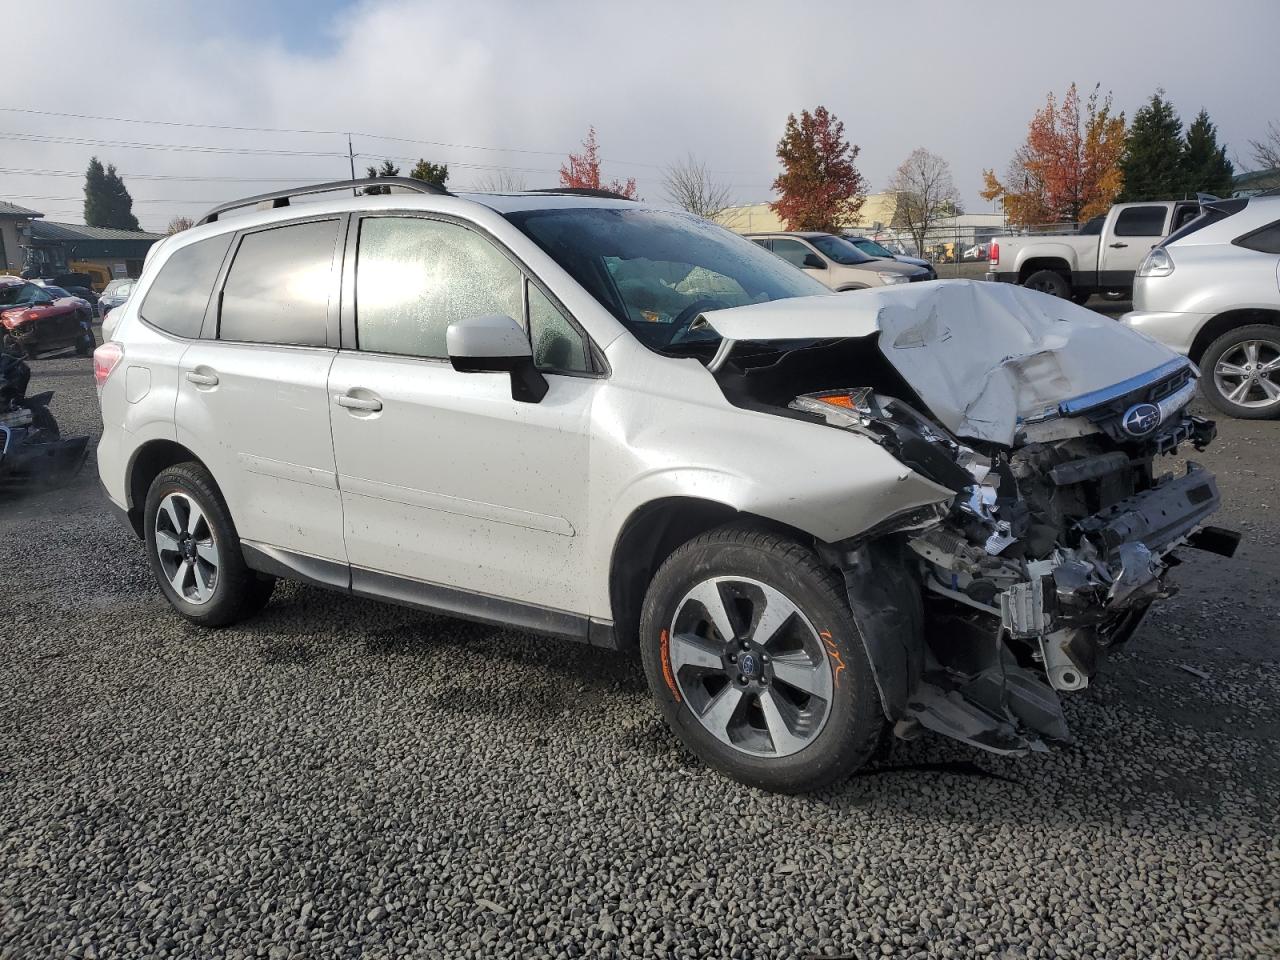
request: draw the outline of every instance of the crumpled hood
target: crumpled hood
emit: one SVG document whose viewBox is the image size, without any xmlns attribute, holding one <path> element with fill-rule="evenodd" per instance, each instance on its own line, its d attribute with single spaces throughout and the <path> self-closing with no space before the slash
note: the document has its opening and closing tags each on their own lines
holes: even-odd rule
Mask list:
<svg viewBox="0 0 1280 960">
<path fill-rule="evenodd" d="M 960 436 L 1012 445 L 1019 421 L 1055 410 L 1059 403 L 1146 373 L 1177 358 L 1167 347 L 1116 321 L 1062 299 L 1009 284 L 964 280 L 940 280 L 927 283 L 783 300 L 707 312 L 704 319 L 727 341 L 862 337 L 879 333 L 879 349 L 945 427 Z"/>
</svg>

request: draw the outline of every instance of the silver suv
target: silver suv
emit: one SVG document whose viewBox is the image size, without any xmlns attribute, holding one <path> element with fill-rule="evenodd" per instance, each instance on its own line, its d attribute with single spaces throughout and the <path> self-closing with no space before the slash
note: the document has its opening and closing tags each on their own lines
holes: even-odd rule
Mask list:
<svg viewBox="0 0 1280 960">
<path fill-rule="evenodd" d="M 1200 365 L 1204 396 L 1220 410 L 1238 418 L 1259 419 L 1280 417 L 1280 197 L 1255 197 L 1205 202 L 1202 215 L 1151 251 L 1138 268 L 1134 288 L 1134 311 L 1121 318 L 1124 323 L 1157 339 Z"/>
<path fill-rule="evenodd" d="M 1220 503 L 1213 477 L 1193 465 L 1178 477 L 1157 468 L 1160 456 L 1213 438 L 1213 424 L 1186 414 L 1196 371 L 1161 345 L 1070 303 L 1011 286 L 948 280 L 840 297 L 753 243 L 707 222 L 594 192 L 452 196 L 418 181 L 376 180 L 386 195 L 331 197 L 350 181 L 227 204 L 157 246 L 94 364 L 105 426 L 97 458 L 106 493 L 144 544 L 158 587 L 179 614 L 208 628 L 234 623 L 263 607 L 278 577 L 641 654 L 655 701 L 677 735 L 706 762 L 745 782 L 780 791 L 812 790 L 865 762 L 887 728 L 906 738 L 930 729 L 998 753 L 1022 753 L 1068 736 L 1057 693 L 1088 686 L 1104 649 L 1126 642 L 1164 585 L 1173 547 L 1186 542 L 1229 554 L 1234 535 L 1200 526 Z"/>
<path fill-rule="evenodd" d="M 916 265 L 900 262 L 895 259 L 884 260 L 867 254 L 846 238 L 823 232 L 791 232 L 781 233 L 749 234 L 747 238 L 809 274 L 831 290 L 842 292 L 934 279 L 932 271 Z"/>
</svg>

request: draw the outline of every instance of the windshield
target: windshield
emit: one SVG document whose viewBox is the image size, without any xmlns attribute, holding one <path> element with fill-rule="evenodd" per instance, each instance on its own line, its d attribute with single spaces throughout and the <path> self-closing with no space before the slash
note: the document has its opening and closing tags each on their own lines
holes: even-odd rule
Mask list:
<svg viewBox="0 0 1280 960">
<path fill-rule="evenodd" d="M 871 239 L 865 238 L 849 239 L 849 242 L 863 252 L 874 258 L 884 258 L 893 259 L 894 255 L 890 250 Z"/>
<path fill-rule="evenodd" d="M 686 214 L 642 208 L 570 208 L 509 213 L 506 218 L 535 242 L 648 347 L 661 351 L 719 341 L 718 335 L 706 325 L 691 328 L 695 320 L 705 311 L 788 298 L 830 293 L 827 287 L 759 246 L 719 226 Z"/>
<path fill-rule="evenodd" d="M 841 265 L 856 265 L 871 262 L 874 258 L 864 253 L 846 239 L 832 235 L 823 235 L 807 238 L 809 242 L 828 258 Z"/>
<path fill-rule="evenodd" d="M 12 284 L 0 287 L 0 306 L 11 306 L 30 303 L 42 297 L 38 297 L 42 292 L 38 285 L 28 284 Z"/>
</svg>

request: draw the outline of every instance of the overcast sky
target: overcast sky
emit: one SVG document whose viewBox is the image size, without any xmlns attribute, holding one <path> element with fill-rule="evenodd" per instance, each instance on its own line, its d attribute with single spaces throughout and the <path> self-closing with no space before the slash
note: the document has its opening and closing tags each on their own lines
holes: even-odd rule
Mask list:
<svg viewBox="0 0 1280 960">
<path fill-rule="evenodd" d="M 340 134 L 272 133 L 61 118 L 14 111 L 48 111 L 174 122 L 352 132 L 360 168 L 384 156 L 441 160 L 451 164 L 450 186 L 466 187 L 488 166 L 519 168 L 529 187 L 554 186 L 562 157 L 595 124 L 608 176 L 636 176 L 643 197 L 662 199 L 661 167 L 689 152 L 705 160 L 741 203 L 768 199 L 777 168 L 774 151 L 788 113 L 824 104 L 844 121 L 872 190 L 883 189 L 897 164 L 917 145 L 946 157 L 969 210 L 990 209 L 978 196 L 983 166 L 1002 170 L 1048 91 L 1101 83 L 1128 116 L 1160 86 L 1187 121 L 1206 106 L 1232 156 L 1248 165 L 1248 142 L 1280 116 L 1280 1 L 1138 2 L 805 2 L 436 2 L 432 0 L 231 0 L 222 3 L 112 2 L 35 4 L 1 0 L 7 26 L 0 109 L 0 197 L 45 212 L 50 220 L 81 221 L 82 171 L 92 153 L 123 172 L 143 227 L 161 229 L 174 214 L 198 215 L 213 202 L 301 181 L 347 176 L 346 141 Z M 265 151 L 242 153 L 136 148 L 124 142 Z M 160 176 L 262 178 L 260 182 L 149 179 Z M 434 142 L 418 144 L 371 138 L 371 134 Z M 51 142 L 46 137 L 114 142 L 118 144 Z"/>
</svg>

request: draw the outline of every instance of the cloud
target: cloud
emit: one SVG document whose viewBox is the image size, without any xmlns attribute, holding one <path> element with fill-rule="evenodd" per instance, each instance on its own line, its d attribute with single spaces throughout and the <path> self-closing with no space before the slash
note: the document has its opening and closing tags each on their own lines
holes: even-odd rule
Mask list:
<svg viewBox="0 0 1280 960">
<path fill-rule="evenodd" d="M 742 201 L 767 198 L 776 167 L 773 150 L 789 112 L 824 103 L 845 121 L 849 137 L 863 148 L 858 163 L 874 188 L 882 188 L 898 162 L 920 144 L 947 158 L 971 210 L 985 206 L 977 198 L 982 166 L 1003 167 L 1047 91 L 1102 81 L 1129 115 L 1158 84 L 1164 86 L 1186 119 L 1205 105 L 1228 142 L 1245 156 L 1245 141 L 1266 127 L 1255 94 L 1280 88 L 1280 63 L 1267 48 L 1280 30 L 1280 5 L 1256 1 L 1220 5 L 1216 19 L 1250 26 L 1188 38 L 1182 17 L 1151 18 L 1141 6 L 1078 1 L 1067 18 L 1051 6 L 989 1 L 980 5 L 709 3 L 452 2 L 385 0 L 187 5 L 123 2 L 37 5 L 25 13 L 18 42 L 7 43 L 3 106 L 182 121 L 362 132 L 505 149 L 429 146 L 355 137 L 358 153 L 449 161 L 454 184 L 465 185 L 487 164 L 522 169 L 529 186 L 553 186 L 561 158 L 596 124 L 607 176 L 636 176 L 643 196 L 660 198 L 660 167 L 690 151 L 706 160 Z M 210 202 L 271 188 L 270 183 L 191 183 L 130 179 L 129 174 L 325 179 L 347 175 L 343 135 L 273 134 L 69 120 L 0 112 L 0 132 L 327 153 L 333 156 L 255 156 L 0 140 L 0 167 L 82 171 L 91 152 L 118 166 L 139 202 L 136 208 L 145 225 L 158 228 L 176 213 L 199 214 Z M 72 201 L 19 201 L 59 219 L 78 219 L 81 181 L 74 178 L 0 173 L 0 196 L 70 197 Z"/>
</svg>

